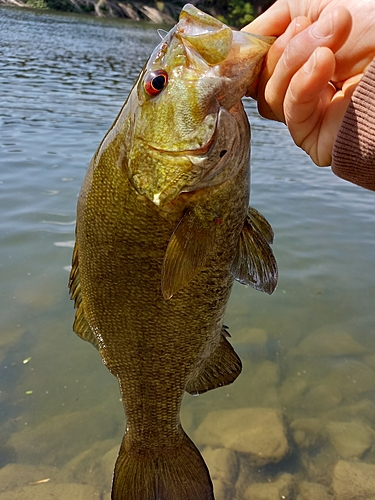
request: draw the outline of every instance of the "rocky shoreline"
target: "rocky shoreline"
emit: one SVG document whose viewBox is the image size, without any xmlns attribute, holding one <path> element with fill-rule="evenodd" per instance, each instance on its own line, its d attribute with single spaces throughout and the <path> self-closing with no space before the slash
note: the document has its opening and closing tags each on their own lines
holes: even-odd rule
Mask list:
<svg viewBox="0 0 375 500">
<path fill-rule="evenodd" d="M 135 21 L 146 21 L 158 24 L 175 24 L 182 6 L 162 2 L 158 2 L 153 6 L 137 2 L 110 0 L 69 0 L 59 3 L 55 2 L 55 9 L 51 8 L 45 0 L 0 0 L 0 5 L 5 5 L 26 8 L 35 8 L 49 10 L 53 10 L 93 15 L 97 17 L 109 17 L 129 19 Z"/>
<path fill-rule="evenodd" d="M 177 21 L 181 9 L 188 0 L 171 0 L 167 2 L 160 0 L 141 2 L 130 0 L 0 0 L 0 5 L 4 5 L 20 7 L 62 11 L 93 15 L 99 17 L 110 17 L 130 19 L 134 21 L 145 21 L 160 24 L 173 24 Z M 272 4 L 276 0 L 254 0 L 250 3 L 243 0 L 236 0 L 218 3 L 211 0 L 198 0 L 191 3 L 234 28 L 240 28 L 248 23 Z"/>
</svg>

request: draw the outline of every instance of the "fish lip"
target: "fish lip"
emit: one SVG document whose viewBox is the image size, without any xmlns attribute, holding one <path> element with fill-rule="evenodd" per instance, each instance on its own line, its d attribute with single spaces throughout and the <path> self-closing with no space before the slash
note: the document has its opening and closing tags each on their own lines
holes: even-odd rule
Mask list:
<svg viewBox="0 0 375 500">
<path fill-rule="evenodd" d="M 216 133 L 216 125 L 215 128 L 211 137 L 207 142 L 205 145 L 200 148 L 196 149 L 175 150 L 171 150 L 158 148 L 152 145 L 149 145 L 149 148 L 155 151 L 162 153 L 166 153 L 173 156 L 197 155 L 199 155 L 207 153 L 211 147 L 215 139 Z"/>
</svg>

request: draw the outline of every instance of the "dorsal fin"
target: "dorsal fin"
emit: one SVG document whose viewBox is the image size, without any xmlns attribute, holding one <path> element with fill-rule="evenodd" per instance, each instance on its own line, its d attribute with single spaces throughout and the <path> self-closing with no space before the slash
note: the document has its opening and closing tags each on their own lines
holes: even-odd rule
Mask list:
<svg viewBox="0 0 375 500">
<path fill-rule="evenodd" d="M 76 334 L 84 340 L 90 342 L 93 346 L 99 350 L 99 344 L 89 325 L 85 316 L 84 308 L 82 298 L 80 278 L 78 252 L 78 246 L 76 241 L 75 243 L 72 260 L 72 268 L 70 273 L 69 288 L 72 300 L 74 300 L 74 306 L 76 310 L 75 319 L 73 326 L 73 329 Z"/>
<path fill-rule="evenodd" d="M 273 239 L 273 232 L 271 227 L 264 217 L 254 209 L 249 209 L 238 243 L 237 251 L 231 267 L 232 274 L 236 280 L 245 285 L 249 285 L 256 289 L 267 293 L 272 294 L 276 287 L 278 279 L 278 270 L 275 258 L 269 244 Z"/>
</svg>

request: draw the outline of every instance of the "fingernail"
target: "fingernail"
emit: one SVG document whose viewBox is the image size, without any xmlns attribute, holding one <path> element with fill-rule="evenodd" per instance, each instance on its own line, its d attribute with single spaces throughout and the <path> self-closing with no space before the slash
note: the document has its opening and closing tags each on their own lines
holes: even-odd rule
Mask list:
<svg viewBox="0 0 375 500">
<path fill-rule="evenodd" d="M 333 34 L 333 18 L 331 13 L 328 13 L 318 20 L 312 27 L 312 32 L 316 38 L 327 38 L 332 36 Z"/>
<path fill-rule="evenodd" d="M 305 64 L 303 66 L 303 70 L 307 73 L 311 73 L 315 69 L 317 60 L 317 52 L 319 49 L 318 47 L 312 54 Z"/>
</svg>

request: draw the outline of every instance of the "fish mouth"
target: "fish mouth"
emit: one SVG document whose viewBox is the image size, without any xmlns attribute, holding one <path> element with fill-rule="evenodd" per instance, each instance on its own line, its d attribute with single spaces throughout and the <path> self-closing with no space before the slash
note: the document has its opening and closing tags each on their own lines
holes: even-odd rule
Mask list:
<svg viewBox="0 0 375 500">
<path fill-rule="evenodd" d="M 198 156 L 207 153 L 211 147 L 214 141 L 217 130 L 217 125 L 216 125 L 211 138 L 207 141 L 205 145 L 200 148 L 192 149 L 171 150 L 159 148 L 153 145 L 149 145 L 150 150 L 170 155 L 171 156 L 177 156 L 196 155 Z"/>
</svg>

